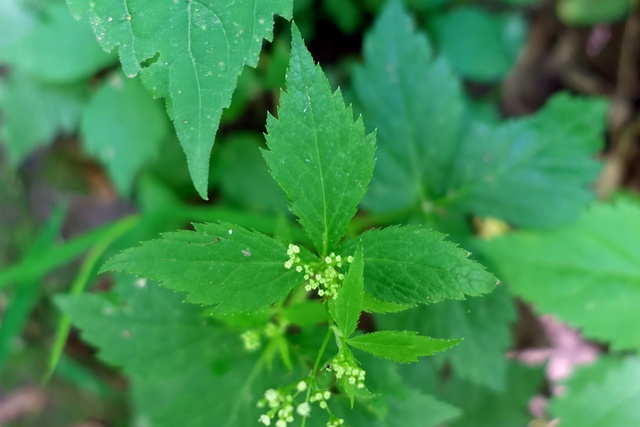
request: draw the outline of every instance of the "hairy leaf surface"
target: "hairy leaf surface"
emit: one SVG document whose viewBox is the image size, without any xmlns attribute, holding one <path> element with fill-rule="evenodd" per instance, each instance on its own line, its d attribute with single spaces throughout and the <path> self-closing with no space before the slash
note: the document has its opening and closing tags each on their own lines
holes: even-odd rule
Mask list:
<svg viewBox="0 0 640 427">
<path fill-rule="evenodd" d="M 217 304 L 216 312 L 247 312 L 259 310 L 281 300 L 295 287 L 302 284 L 300 274 L 283 266 L 288 259 L 284 244 L 265 235 L 226 223 L 195 224 L 195 231 L 181 231 L 163 234 L 162 238 L 145 242 L 139 247 L 125 250 L 107 262 L 103 269 L 127 272 L 158 281 L 171 289 L 189 292 L 185 301 L 206 305 Z"/>
<path fill-rule="evenodd" d="M 394 227 L 366 231 L 359 238 L 346 242 L 339 253 L 352 254 L 358 241 L 362 242 L 364 253 L 364 263 L 365 291 L 378 300 L 404 305 L 415 305 L 419 303 L 433 303 L 447 299 L 463 299 L 465 295 L 478 295 L 490 292 L 497 280 L 478 263 L 467 258 L 468 253 L 453 243 L 443 240 L 445 235 L 418 226 Z"/>
<path fill-rule="evenodd" d="M 157 157 L 162 142 L 169 132 L 169 125 L 161 104 L 151 98 L 141 85 L 138 79 L 131 80 L 118 73 L 109 78 L 92 98 L 84 113 L 81 127 L 85 145 L 88 151 L 105 164 L 114 183 L 119 192 L 126 195 L 130 192 L 136 175 L 140 168 Z"/>
<path fill-rule="evenodd" d="M 640 337 L 637 332 L 640 327 L 640 313 L 637 302 L 640 298 L 640 222 L 640 203 L 635 200 L 621 200 L 616 203 L 596 205 L 576 223 L 556 230 L 545 232 L 522 231 L 480 244 L 500 276 L 516 294 L 535 304 L 536 310 L 543 313 L 552 313 L 561 319 L 581 329 L 586 336 L 610 342 L 615 349 L 640 349 Z"/>
<path fill-rule="evenodd" d="M 596 427 L 600 426 L 615 427 L 622 427 L 640 425 L 640 408 L 637 403 L 640 399 L 640 359 L 636 357 L 630 357 L 621 361 L 603 358 L 597 361 L 594 365 L 578 369 L 574 374 L 565 384 L 566 390 L 561 396 L 554 397 L 550 403 L 550 410 L 553 415 L 559 417 L 562 421 L 562 425 L 568 427 Z"/>
<path fill-rule="evenodd" d="M 140 73 L 144 85 L 154 97 L 166 97 L 176 130 L 188 160 L 189 169 L 195 186 L 202 197 L 206 198 L 210 154 L 223 109 L 229 106 L 235 85 L 244 65 L 256 66 L 263 40 L 272 38 L 273 15 L 279 15 L 289 19 L 292 12 L 292 0 L 237 0 L 233 2 L 206 0 L 173 1 L 167 2 L 152 0 L 130 0 L 123 2 L 108 0 L 68 0 L 69 7 L 78 16 L 87 16 L 102 47 L 109 52 L 117 46 L 124 71 L 130 77 Z"/>
<path fill-rule="evenodd" d="M 304 45 L 298 30 L 294 26 L 291 58 L 287 76 L 287 91 L 281 94 L 278 118 L 268 117 L 267 132 L 268 151 L 263 152 L 273 176 L 287 194 L 294 212 L 320 254 L 324 256 L 333 250 L 344 234 L 347 226 L 354 214 L 371 178 L 374 163 L 375 135 L 366 136 L 361 118 L 354 123 L 352 109 L 345 106 L 340 90 L 333 93 L 321 68 L 315 63 Z"/>
<path fill-rule="evenodd" d="M 422 356 L 431 355 L 437 352 L 445 350 L 458 344 L 461 340 L 449 340 L 437 339 L 424 336 L 418 336 L 417 332 L 407 331 L 380 331 L 354 337 L 347 341 L 350 346 L 367 352 L 376 356 L 399 362 L 405 363 L 418 361 L 417 356 Z"/>
</svg>

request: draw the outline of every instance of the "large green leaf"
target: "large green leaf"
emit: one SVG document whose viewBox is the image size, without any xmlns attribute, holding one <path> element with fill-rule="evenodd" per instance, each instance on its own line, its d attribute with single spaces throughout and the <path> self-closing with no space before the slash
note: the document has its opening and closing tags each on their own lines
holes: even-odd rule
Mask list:
<svg viewBox="0 0 640 427">
<path fill-rule="evenodd" d="M 187 425 L 199 427 L 212 426 L 234 427 L 240 425 L 252 425 L 258 418 L 261 409 L 256 408 L 256 403 L 265 389 L 281 382 L 293 381 L 289 374 L 276 365 L 269 374 L 257 369 L 251 376 L 252 367 L 258 362 L 258 355 L 248 354 L 243 350 L 240 337 L 222 330 L 220 326 L 203 319 L 202 310 L 193 305 L 182 303 L 180 295 L 159 287 L 155 283 L 120 277 L 115 293 L 57 297 L 57 303 L 81 330 L 83 338 L 98 347 L 100 357 L 110 363 L 122 367 L 132 380 L 136 420 L 156 427 L 175 427 Z"/>
<path fill-rule="evenodd" d="M 51 143 L 59 133 L 71 133 L 76 127 L 82 111 L 85 95 L 85 87 L 77 84 L 69 85 L 55 85 L 41 83 L 23 74 L 17 73 L 11 73 L 5 81 L 0 80 L 0 110 L 2 114 L 2 121 L 0 125 L 0 143 L 6 144 L 9 161 L 14 164 L 19 163 L 37 147 Z"/>
<path fill-rule="evenodd" d="M 515 319 L 516 314 L 512 299 L 502 285 L 489 294 L 480 298 L 471 298 L 461 301 L 444 301 L 440 303 L 417 307 L 397 314 L 376 316 L 376 324 L 383 329 L 405 329 L 417 331 L 421 334 L 441 338 L 464 338 L 460 344 L 446 352 L 434 355 L 435 362 L 442 367 L 447 361 L 451 368 L 451 375 L 497 391 L 503 390 L 506 384 L 507 364 L 505 353 L 511 345 L 511 324 Z"/>
<path fill-rule="evenodd" d="M 640 223 L 640 202 L 620 199 L 617 203 L 596 205 L 576 223 L 553 231 L 543 232 L 522 231 L 489 241 L 479 243 L 500 276 L 516 294 L 535 304 L 536 310 L 543 313 L 552 313 L 561 319 L 581 329 L 586 336 L 612 343 L 613 348 L 640 350 L 640 337 L 637 332 L 640 327 L 640 313 L 636 302 L 640 300 Z"/>
<path fill-rule="evenodd" d="M 320 254 L 324 256 L 333 250 L 344 234 L 347 226 L 353 216 L 370 180 L 374 164 L 375 136 L 366 136 L 361 118 L 354 123 L 352 109 L 345 106 L 340 90 L 332 93 L 328 82 L 321 68 L 315 65 L 311 56 L 304 45 L 298 30 L 294 26 L 291 58 L 287 76 L 287 92 L 282 92 L 277 118 L 269 116 L 267 140 L 269 151 L 263 151 L 273 176 L 289 197 L 292 208 Z"/>
<path fill-rule="evenodd" d="M 593 183 L 600 170 L 600 164 L 594 157 L 602 145 L 601 135 L 605 124 L 606 103 L 599 99 L 576 98 L 564 93 L 555 96 L 534 116 L 510 121 L 496 128 L 478 123 L 468 135 L 458 154 L 458 164 L 453 172 L 452 187 L 456 189 L 448 196 L 452 204 L 481 215 L 496 216 L 518 225 L 533 227 L 549 227 L 569 222 L 578 217 L 581 211 L 595 197 L 588 186 Z"/>
<path fill-rule="evenodd" d="M 161 103 L 152 99 L 137 80 L 128 79 L 120 74 L 115 74 L 106 80 L 91 100 L 84 113 L 82 123 L 82 134 L 87 151 L 105 164 L 116 187 L 123 194 L 128 194 L 131 190 L 136 175 L 140 168 L 157 157 L 163 140 L 169 133 L 169 125 Z"/>
<path fill-rule="evenodd" d="M 553 398 L 549 407 L 550 411 L 554 416 L 559 418 L 563 427 L 623 427 L 640 425 L 640 407 L 638 403 L 640 399 L 640 359 L 636 357 L 630 357 L 622 361 L 611 359 L 600 359 L 594 365 L 579 369 L 565 384 L 566 388 L 562 395 Z"/>
<path fill-rule="evenodd" d="M 403 363 L 414 362 L 418 360 L 418 356 L 424 356 L 433 354 L 451 348 L 460 342 L 460 340 L 449 340 L 437 339 L 424 336 L 418 336 L 417 332 L 405 331 L 379 331 L 350 338 L 347 342 L 350 346 L 367 352 L 376 356 Z"/>
<path fill-rule="evenodd" d="M 453 243 L 445 241 L 443 234 L 417 226 L 395 227 L 376 230 L 368 230 L 357 239 L 345 242 L 339 253 L 351 254 L 355 251 L 355 247 L 361 240 L 364 251 L 364 263 L 365 291 L 378 300 L 405 305 L 415 305 L 419 303 L 433 303 L 447 299 L 463 299 L 465 295 L 478 295 L 492 291 L 497 280 L 478 263 L 467 258 L 468 253 Z"/>
<path fill-rule="evenodd" d="M 378 160 L 369 192 L 363 201 L 366 208 L 378 212 L 418 207 L 430 213 L 435 207 L 446 207 L 476 214 L 496 216 L 521 226 L 553 226 L 572 221 L 593 197 L 589 187 L 596 177 L 600 167 L 593 157 L 600 147 L 606 107 L 602 100 L 581 99 L 562 94 L 555 97 L 535 116 L 511 121 L 495 127 L 479 123 L 470 130 L 465 116 L 460 82 L 454 78 L 442 60 L 432 61 L 427 39 L 413 30 L 409 16 L 397 2 L 392 2 L 384 11 L 365 41 L 365 65 L 355 70 L 354 85 L 367 127 L 378 129 Z"/>
<path fill-rule="evenodd" d="M 292 11 L 292 0 L 237 0 L 233 2 L 221 2 L 212 0 L 159 2 L 155 0 L 130 0 L 123 2 L 108 0 L 68 0 L 69 8 L 78 16 L 87 16 L 102 47 L 109 52 L 117 46 L 124 71 L 130 77 L 140 73 L 144 86 L 156 97 L 166 97 L 176 130 L 186 155 L 193 182 L 200 195 L 206 199 L 210 155 L 223 108 L 228 107 L 239 75 L 245 64 L 252 66 L 257 64 L 263 40 L 272 38 L 272 24 L 274 14 L 290 19 Z"/>
<path fill-rule="evenodd" d="M 526 26 L 523 16 L 516 14 L 504 14 L 492 13 L 482 8 L 475 6 L 461 6 L 436 17 L 433 23 L 433 27 L 438 44 L 454 71 L 465 77 L 479 81 L 492 81 L 500 79 L 508 73 L 515 61 L 526 38 Z"/>
<path fill-rule="evenodd" d="M 364 47 L 365 65 L 355 68 L 354 87 L 368 129 L 377 129 L 377 162 L 370 189 L 363 202 L 365 207 L 376 212 L 400 209 L 438 197 L 446 192 L 448 177 L 453 159 L 457 156 L 458 141 L 463 137 L 461 126 L 464 114 L 464 102 L 459 81 L 451 74 L 446 62 L 433 60 L 427 39 L 415 31 L 413 22 L 398 1 L 392 1 L 382 12 L 370 34 L 365 38 Z"/>
<path fill-rule="evenodd" d="M 0 52 L 0 62 L 5 62 L 31 75 L 48 82 L 67 83 L 90 77 L 97 71 L 117 61 L 115 55 L 106 54 L 92 36 L 90 26 L 86 23 L 75 22 L 66 5 L 57 3 L 50 3 L 42 12 L 36 24 L 26 36 L 6 49 Z"/>
<path fill-rule="evenodd" d="M 300 274 L 293 270 L 286 269 L 284 265 L 288 258 L 286 245 L 257 232 L 253 232 L 227 223 L 195 224 L 195 231 L 181 231 L 163 234 L 161 239 L 144 242 L 141 246 L 123 251 L 107 262 L 103 269 L 127 272 L 158 281 L 171 289 L 189 292 L 186 301 L 206 305 L 217 304 L 216 312 L 247 312 L 259 310 L 283 299 L 295 287 L 302 284 Z"/>
</svg>

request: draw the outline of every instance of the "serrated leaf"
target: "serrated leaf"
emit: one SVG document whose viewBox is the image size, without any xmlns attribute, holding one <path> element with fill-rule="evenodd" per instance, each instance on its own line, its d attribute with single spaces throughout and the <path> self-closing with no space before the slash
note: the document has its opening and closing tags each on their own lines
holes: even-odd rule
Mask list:
<svg viewBox="0 0 640 427">
<path fill-rule="evenodd" d="M 509 71 L 514 63 L 525 41 L 527 32 L 526 22 L 521 14 L 500 14 L 488 11 L 480 7 L 471 5 L 456 8 L 438 16 L 433 20 L 432 27 L 442 53 L 457 74 L 478 81 L 495 81 L 505 76 Z"/>
<path fill-rule="evenodd" d="M 329 310 L 333 319 L 345 338 L 349 338 L 355 330 L 357 326 L 362 306 L 364 288 L 363 279 L 363 254 L 362 245 L 358 245 L 352 262 L 336 298 L 329 300 Z"/>
<path fill-rule="evenodd" d="M 429 41 L 421 34 L 417 33 L 409 15 L 399 1 L 391 1 L 380 14 L 371 32 L 365 37 L 364 46 L 365 65 L 354 68 L 354 88 L 368 129 L 377 129 L 377 158 L 375 171 L 370 188 L 363 201 L 364 207 L 375 212 L 389 211 L 409 207 L 421 200 L 433 199 L 446 192 L 448 165 L 455 156 L 458 143 L 462 136 L 461 124 L 465 112 L 461 86 L 444 61 L 433 61 Z"/>
<path fill-rule="evenodd" d="M 581 329 L 586 336 L 610 342 L 614 349 L 640 349 L 640 336 L 636 333 L 640 325 L 640 312 L 637 308 L 637 302 L 640 298 L 640 246 L 638 242 L 640 238 L 640 203 L 623 200 L 613 204 L 596 204 L 576 223 L 556 230 L 545 232 L 522 231 L 479 244 L 500 276 L 514 293 L 535 304 L 536 310 L 543 313 L 552 313 L 561 319 Z"/>
<path fill-rule="evenodd" d="M 511 323 L 515 320 L 516 314 L 512 299 L 503 286 L 499 286 L 491 293 L 480 298 L 472 298 L 462 301 L 446 301 L 436 304 L 417 307 L 399 314 L 376 316 L 376 324 L 383 329 L 404 329 L 414 330 L 421 334 L 442 338 L 464 338 L 461 343 L 447 352 L 434 355 L 434 361 L 441 367 L 448 362 L 451 370 L 451 376 L 469 381 L 496 391 L 503 391 L 506 381 L 507 361 L 504 355 L 512 343 Z"/>
<path fill-rule="evenodd" d="M 362 203 L 371 211 L 380 212 L 410 208 L 431 211 L 437 206 L 488 216 L 496 216 L 521 226 L 549 227 L 572 221 L 594 196 L 588 188 L 599 172 L 599 164 L 593 157 L 600 147 L 606 107 L 603 101 L 558 95 L 537 115 L 494 127 L 479 124 L 470 130 L 460 83 L 451 73 L 442 59 L 433 61 L 426 37 L 415 32 L 408 14 L 397 2 L 391 2 L 378 19 L 372 32 L 365 39 L 365 65 L 354 69 L 354 86 L 368 129 L 377 128 L 378 143 L 377 162 L 370 190 Z"/>
<path fill-rule="evenodd" d="M 91 77 L 94 73 L 111 64 L 117 60 L 116 56 L 105 53 L 100 47 L 92 35 L 90 26 L 86 23 L 79 23 L 74 20 L 65 4 L 51 3 L 40 12 L 38 21 L 25 37 L 0 52 L 0 61 L 8 64 L 41 80 L 56 83 L 71 83 L 81 79 Z"/>
<path fill-rule="evenodd" d="M 495 287 L 496 280 L 483 266 L 467 257 L 468 253 L 453 243 L 444 240 L 443 234 L 418 226 L 394 227 L 377 230 L 368 230 L 356 239 L 345 242 L 339 251 L 344 254 L 352 254 L 358 241 L 362 242 L 364 253 L 364 263 L 365 291 L 383 302 L 391 302 L 402 305 L 415 305 L 419 303 L 433 303 L 446 299 L 463 299 L 465 295 L 478 295 L 489 292 Z"/>
<path fill-rule="evenodd" d="M 452 427 L 509 427 L 529 425 L 533 417 L 530 413 L 529 406 L 532 397 L 538 394 L 544 378 L 543 369 L 526 367 L 510 361 L 508 367 L 507 384 L 504 392 L 495 392 L 469 382 L 453 379 L 445 383 L 437 397 L 462 409 L 462 417 L 448 423 Z"/>
<path fill-rule="evenodd" d="M 363 296 L 362 306 L 362 310 L 368 313 L 393 313 L 403 311 L 412 307 L 410 306 L 392 303 L 381 301 L 373 297 L 369 293 L 364 293 Z"/>
<path fill-rule="evenodd" d="M 257 420 L 261 410 L 255 407 L 257 401 L 265 389 L 281 381 L 293 381 L 299 373 L 288 373 L 275 364 L 270 374 L 257 370 L 257 375 L 249 376 L 260 355 L 244 352 L 239 334 L 229 334 L 213 323 L 202 318 L 200 307 L 180 302 L 182 297 L 151 282 L 124 278 L 119 278 L 115 294 L 88 294 L 75 297 L 67 296 L 58 297 L 57 301 L 64 311 L 81 330 L 84 339 L 98 347 L 100 357 L 108 362 L 122 367 L 131 379 L 136 421 L 157 427 L 174 427 L 187 425 L 197 427 L 250 425 Z"/>
<path fill-rule="evenodd" d="M 114 74 L 104 82 L 100 89 L 95 93 L 84 112 L 81 128 L 84 145 L 88 152 L 105 164 L 114 183 L 119 192 L 126 195 L 130 193 L 136 175 L 140 168 L 157 157 L 162 143 L 169 133 L 169 125 L 162 105 L 151 98 L 141 85 L 138 79 L 128 79 L 120 74 Z"/>
<path fill-rule="evenodd" d="M 287 194 L 294 212 L 320 254 L 325 257 L 337 244 L 345 233 L 347 226 L 354 214 L 371 178 L 374 163 L 375 135 L 366 136 L 361 118 L 354 122 L 351 107 L 346 107 L 339 90 L 332 93 L 328 82 L 320 67 L 314 64 L 311 56 L 304 45 L 298 30 L 294 26 L 291 58 L 287 76 L 287 92 L 282 92 L 277 119 L 270 115 L 267 124 L 267 139 L 269 150 L 263 152 L 273 176 Z"/>
<path fill-rule="evenodd" d="M 103 269 L 127 272 L 158 281 L 165 286 L 175 290 L 189 292 L 185 301 L 206 305 L 216 304 L 215 312 L 246 312 L 259 310 L 286 297 L 291 290 L 302 284 L 300 274 L 283 266 L 288 259 L 284 244 L 265 235 L 226 223 L 195 224 L 195 231 L 181 231 L 163 234 L 161 239 L 144 242 L 141 246 L 123 251 L 106 263 Z"/>
<path fill-rule="evenodd" d="M 349 345 L 372 354 L 376 356 L 403 363 L 414 362 L 418 360 L 417 357 L 422 356 L 431 355 L 437 352 L 445 350 L 458 344 L 461 340 L 448 340 L 436 339 L 424 336 L 418 336 L 417 332 L 407 331 L 379 331 L 354 337 L 347 340 Z"/>
<path fill-rule="evenodd" d="M 256 66 L 264 38 L 271 40 L 273 16 L 278 15 L 290 19 L 292 11 L 292 0 L 238 0 L 232 3 L 209 0 L 195 1 L 175 1 L 162 4 L 154 0 L 130 0 L 126 2 L 75 0 L 67 0 L 72 12 L 78 16 L 87 16 L 103 49 L 110 51 L 117 47 L 125 74 L 131 77 L 140 73 L 144 85 L 154 97 L 166 97 L 178 135 L 188 160 L 189 169 L 195 186 L 201 196 L 206 199 L 210 153 L 223 109 L 229 106 L 235 85 L 244 65 Z"/>
<path fill-rule="evenodd" d="M 565 388 L 562 394 L 553 398 L 550 403 L 549 409 L 552 414 L 560 419 L 563 427 L 596 427 L 600 426 L 615 427 L 623 427 L 640 425 L 640 409 L 637 403 L 640 399 L 640 359 L 636 357 L 629 357 L 621 361 L 610 359 L 600 359 L 592 366 L 581 368 L 564 384 Z"/>
<path fill-rule="evenodd" d="M 75 130 L 83 108 L 86 89 L 83 84 L 63 85 L 44 84 L 20 73 L 11 73 L 5 81 L 0 81 L 0 110 L 2 114 L 2 121 L 0 125 L 0 142 L 6 145 L 9 161 L 15 165 L 19 163 L 36 148 L 51 143 L 59 133 L 68 134 Z"/>
</svg>

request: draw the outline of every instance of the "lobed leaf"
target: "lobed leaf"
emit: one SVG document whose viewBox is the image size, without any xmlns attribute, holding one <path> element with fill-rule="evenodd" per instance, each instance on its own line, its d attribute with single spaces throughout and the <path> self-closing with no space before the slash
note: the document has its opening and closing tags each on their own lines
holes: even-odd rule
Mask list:
<svg viewBox="0 0 640 427">
<path fill-rule="evenodd" d="M 356 329 L 362 308 L 364 287 L 363 280 L 363 253 L 362 246 L 359 245 L 355 253 L 353 261 L 346 275 L 336 298 L 329 300 L 329 310 L 334 320 L 345 338 L 348 338 Z"/>
<path fill-rule="evenodd" d="M 108 0 L 68 0 L 69 7 L 76 16 L 88 18 L 103 49 L 110 51 L 117 47 L 125 74 L 132 77 L 139 73 L 146 89 L 155 97 L 166 97 L 170 113 L 187 159 L 189 168 L 195 187 L 203 198 L 207 197 L 209 158 L 223 109 L 229 106 L 235 85 L 244 65 L 256 66 L 264 39 L 271 39 L 273 16 L 277 14 L 290 20 L 292 11 L 292 0 L 238 0 L 231 2 L 200 0 L 161 2 L 154 0 L 130 0 L 123 2 Z"/>
<path fill-rule="evenodd" d="M 359 238 L 345 242 L 340 249 L 340 253 L 353 254 L 357 242 L 361 241 L 364 249 L 364 265 L 365 291 L 375 298 L 384 302 L 390 302 L 406 306 L 421 303 L 433 303 L 447 299 L 464 299 L 464 295 L 478 295 L 492 291 L 497 280 L 478 263 L 467 258 L 468 253 L 455 244 L 444 240 L 445 235 L 419 226 L 393 227 L 383 229 L 366 231 Z"/>
<path fill-rule="evenodd" d="M 640 325 L 640 313 L 637 308 L 637 302 L 640 298 L 640 246 L 637 242 L 640 238 L 640 203 L 636 200 L 621 200 L 616 203 L 595 205 L 576 223 L 556 230 L 544 232 L 522 231 L 489 241 L 479 243 L 485 254 L 513 292 L 526 300 L 534 303 L 537 311 L 544 313 L 552 313 L 561 319 L 581 329 L 586 336 L 609 342 L 616 349 L 640 349 L 640 338 L 636 332 Z"/>
<path fill-rule="evenodd" d="M 285 298 L 290 291 L 301 284 L 300 274 L 283 266 L 288 259 L 284 244 L 265 235 L 226 223 L 195 224 L 195 231 L 181 231 L 163 234 L 162 238 L 145 242 L 139 247 L 127 249 L 108 261 L 102 269 L 127 272 L 150 279 L 159 281 L 165 286 L 175 290 L 189 292 L 185 301 L 206 305 L 216 304 L 215 312 L 246 312 L 260 310 Z"/>
<path fill-rule="evenodd" d="M 417 332 L 407 331 L 380 331 L 354 337 L 347 340 L 348 344 L 353 347 L 367 352 L 376 356 L 403 363 L 412 362 L 416 362 L 418 356 L 422 356 L 431 355 L 437 352 L 445 350 L 458 344 L 461 340 L 448 340 L 436 339 L 424 336 L 418 336 Z"/>
<path fill-rule="evenodd" d="M 368 128 L 378 128 L 378 159 L 370 191 L 362 202 L 369 210 L 377 212 L 411 208 L 433 212 L 434 205 L 485 216 L 496 216 L 517 225 L 532 227 L 549 227 L 567 223 L 576 218 L 593 197 L 588 185 L 594 182 L 601 167 L 593 157 L 601 147 L 606 105 L 602 100 L 584 99 L 562 94 L 555 96 L 539 114 L 523 119 L 516 119 L 499 126 L 477 124 L 470 130 L 460 83 L 451 73 L 443 59 L 433 60 L 426 37 L 414 31 L 409 15 L 396 0 L 388 5 L 365 40 L 365 64 L 354 71 L 354 87 Z"/>
<path fill-rule="evenodd" d="M 354 122 L 351 108 L 345 106 L 340 90 L 333 93 L 321 68 L 315 65 L 311 56 L 304 45 L 299 32 L 294 25 L 291 58 L 287 75 L 287 92 L 282 92 L 277 118 L 270 116 L 267 123 L 267 141 L 269 150 L 263 153 L 273 176 L 287 194 L 292 208 L 320 255 L 325 256 L 333 250 L 345 233 L 370 180 L 374 164 L 375 136 L 366 136 L 361 118 Z"/>
</svg>

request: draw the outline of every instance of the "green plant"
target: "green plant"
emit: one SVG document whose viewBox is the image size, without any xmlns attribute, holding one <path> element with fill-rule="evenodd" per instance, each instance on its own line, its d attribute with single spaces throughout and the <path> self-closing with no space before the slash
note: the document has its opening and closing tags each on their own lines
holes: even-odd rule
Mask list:
<svg viewBox="0 0 640 427">
<path fill-rule="evenodd" d="M 599 174 L 606 101 L 563 93 L 555 94 L 537 114 L 500 122 L 486 100 L 470 100 L 460 78 L 490 83 L 505 76 L 523 42 L 523 16 L 491 13 L 482 8 L 443 1 L 410 2 L 436 40 L 433 46 L 401 2 L 323 2 L 324 9 L 344 31 L 355 33 L 373 10 L 376 22 L 364 38 L 363 60 L 347 68 L 351 79 L 344 92 L 330 88 L 343 71 L 325 71 L 315 64 L 295 23 L 285 78 L 286 34 L 261 54 L 268 65 L 241 74 L 244 65 L 257 66 L 264 39 L 272 40 L 274 15 L 292 19 L 292 0 L 217 2 L 98 1 L 68 0 L 74 15 L 89 22 L 104 52 L 87 38 L 88 26 L 70 20 L 64 6 L 52 0 L 31 16 L 28 8 L 19 9 L 35 29 L 0 46 L 0 61 L 10 67 L 0 99 L 5 116 L 1 133 L 14 165 L 56 134 L 79 131 L 84 150 L 103 164 L 121 196 L 136 195 L 140 213 L 55 247 L 52 236 L 60 229 L 65 209 L 60 209 L 22 262 L 0 273 L 0 289 L 17 283 L 0 335 L 0 364 L 10 352 L 10 339 L 18 333 L 36 299 L 39 278 L 87 249 L 91 249 L 68 293 L 54 297 L 61 313 L 47 376 L 66 363 L 63 348 L 72 323 L 98 351 L 101 359 L 122 369 L 129 379 L 133 414 L 130 424 L 141 426 L 248 426 L 252 425 L 353 426 L 514 426 L 529 423 L 526 401 L 540 389 L 543 374 L 503 357 L 512 344 L 511 327 L 516 318 L 515 295 L 581 329 L 585 336 L 611 344 L 611 354 L 567 383 L 570 394 L 552 398 L 550 414 L 562 417 L 563 425 L 625 426 L 637 421 L 631 405 L 620 410 L 609 400 L 582 414 L 598 396 L 593 387 L 599 384 L 611 394 L 636 396 L 637 356 L 623 354 L 640 348 L 632 326 L 640 323 L 634 307 L 640 255 L 632 237 L 638 235 L 639 202 L 631 195 L 611 203 L 595 202 L 591 186 Z M 209 162 L 214 140 L 223 123 L 233 123 L 257 91 L 279 89 L 277 114 L 267 117 L 265 144 L 257 134 L 225 130 Z M 479 238 L 470 218 L 500 222 L 519 229 L 490 240 Z M 115 288 L 105 294 L 82 291 L 101 272 L 112 276 Z M 214 187 L 217 204 L 204 206 L 187 204 L 189 179 L 203 200 Z M 58 31 L 85 59 L 44 42 Z M 302 31 L 313 33 L 312 5 L 299 1 Z M 459 42 L 457 26 L 479 35 L 476 47 Z M 482 264 L 489 265 L 508 286 L 500 285 Z M 178 140 L 187 161 L 176 155 Z M 34 98 L 41 101 L 36 111 L 29 110 Z M 159 98 L 164 98 L 173 132 Z M 115 66 L 116 50 L 124 71 Z"/>
</svg>

